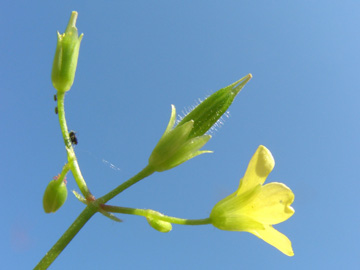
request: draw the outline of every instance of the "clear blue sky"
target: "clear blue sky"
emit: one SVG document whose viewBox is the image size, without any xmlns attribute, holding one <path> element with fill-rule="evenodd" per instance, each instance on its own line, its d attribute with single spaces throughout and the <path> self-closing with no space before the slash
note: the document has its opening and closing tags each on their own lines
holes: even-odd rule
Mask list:
<svg viewBox="0 0 360 270">
<path fill-rule="evenodd" d="M 360 214 L 359 147 L 360 1 L 270 1 L 213 1 L 1 1 L 0 6 L 0 24 L 3 28 L 0 43 L 0 121 L 2 129 L 0 136 L 0 187 L 3 207 L 0 225 L 0 263 L 8 269 L 32 269 L 84 207 L 70 192 L 67 203 L 55 214 L 44 214 L 42 207 L 42 196 L 47 183 L 60 172 L 66 158 L 53 101 L 54 90 L 49 78 L 56 45 L 56 31 L 64 32 L 72 10 L 80 12 L 77 25 L 80 33 L 84 33 L 75 84 L 66 97 L 66 112 L 69 128 L 77 131 L 79 142 L 76 151 L 81 169 L 92 192 L 98 198 L 136 173 L 146 165 L 149 155 L 166 127 L 170 114 L 170 105 L 174 104 L 180 113 L 208 95 L 252 72 L 253 78 L 240 94 L 230 109 L 230 116 L 205 147 L 215 153 L 200 156 L 170 171 L 155 174 L 126 191 L 110 203 L 123 206 L 154 209 L 169 215 L 186 218 L 206 218 L 216 202 L 235 190 L 251 156 L 260 144 L 270 148 L 277 164 L 266 182 L 281 181 L 295 192 L 295 216 L 275 227 L 292 239 L 295 257 L 288 257 L 249 233 L 221 231 L 211 226 L 173 226 L 173 231 L 165 234 L 154 231 L 142 217 L 119 215 L 124 221 L 121 225 L 96 214 L 54 263 L 51 269 L 310 269 L 359 269 Z M 68 188 L 77 190 L 73 178 L 68 176 Z M 120 168 L 114 171 L 104 160 Z"/>
</svg>

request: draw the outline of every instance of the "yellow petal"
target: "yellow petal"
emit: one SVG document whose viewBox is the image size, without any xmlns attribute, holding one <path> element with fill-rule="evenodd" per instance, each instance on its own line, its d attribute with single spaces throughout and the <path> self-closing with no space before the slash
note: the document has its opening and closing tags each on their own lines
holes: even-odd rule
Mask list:
<svg viewBox="0 0 360 270">
<path fill-rule="evenodd" d="M 249 231 L 269 244 L 273 246 L 279 250 L 286 255 L 291 256 L 295 255 L 294 254 L 292 247 L 291 242 L 286 236 L 275 229 L 270 225 L 266 226 L 264 230 L 259 230 Z"/>
<path fill-rule="evenodd" d="M 237 195 L 243 194 L 245 192 L 253 188 L 258 185 L 262 185 L 265 181 L 267 177 L 274 167 L 275 163 L 274 159 L 270 151 L 264 146 L 260 145 L 251 159 L 248 166 L 244 176 L 240 183 L 237 193 Z"/>
<path fill-rule="evenodd" d="M 292 191 L 285 185 L 281 183 L 271 183 L 266 185 L 262 186 L 260 192 L 257 193 L 255 199 L 250 201 L 242 210 L 243 213 L 249 216 L 253 219 L 261 223 L 266 224 L 276 224 L 284 221 L 291 217 L 295 213 L 294 209 L 290 206 L 294 199 L 294 195 Z"/>
</svg>

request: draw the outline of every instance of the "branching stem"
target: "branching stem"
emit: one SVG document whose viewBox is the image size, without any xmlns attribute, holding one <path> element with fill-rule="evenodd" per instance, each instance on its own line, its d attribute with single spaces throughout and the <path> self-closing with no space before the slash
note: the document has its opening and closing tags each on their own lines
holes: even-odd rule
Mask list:
<svg viewBox="0 0 360 270">
<path fill-rule="evenodd" d="M 174 217 L 164 215 L 156 211 L 155 211 L 148 209 L 141 209 L 133 208 L 121 207 L 108 205 L 104 205 L 103 204 L 102 209 L 108 212 L 117 213 L 128 214 L 142 216 L 149 218 L 153 218 L 175 224 L 184 225 L 203 225 L 210 224 L 211 222 L 210 218 L 200 219 L 185 219 Z"/>
</svg>

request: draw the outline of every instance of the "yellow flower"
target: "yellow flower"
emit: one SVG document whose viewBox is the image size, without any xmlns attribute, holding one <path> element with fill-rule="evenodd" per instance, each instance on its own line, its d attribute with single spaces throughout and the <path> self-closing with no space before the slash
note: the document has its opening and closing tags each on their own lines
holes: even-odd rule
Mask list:
<svg viewBox="0 0 360 270">
<path fill-rule="evenodd" d="M 284 184 L 275 182 L 263 185 L 267 177 L 274 167 L 275 162 L 270 151 L 265 147 L 260 145 L 251 159 L 244 176 L 240 181 L 240 185 L 237 191 L 217 203 L 212 210 L 210 217 L 212 224 L 219 229 L 231 231 L 246 231 L 251 233 L 278 249 L 289 257 L 294 255 L 290 240 L 283 234 L 272 227 L 273 224 L 277 224 L 286 220 L 294 214 L 294 209 L 290 206 L 294 199 L 294 193 Z"/>
</svg>

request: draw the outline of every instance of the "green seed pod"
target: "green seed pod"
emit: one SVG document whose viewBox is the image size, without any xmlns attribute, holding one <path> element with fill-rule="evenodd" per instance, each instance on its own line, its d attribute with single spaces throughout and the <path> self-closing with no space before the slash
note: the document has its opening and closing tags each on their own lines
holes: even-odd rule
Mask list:
<svg viewBox="0 0 360 270">
<path fill-rule="evenodd" d="M 55 177 L 54 180 L 50 181 L 44 193 L 43 200 L 43 207 L 45 212 L 48 213 L 56 212 L 65 202 L 67 198 L 67 193 L 66 180 L 61 180 L 57 178 L 59 177 Z"/>
<path fill-rule="evenodd" d="M 211 153 L 211 151 L 199 151 L 209 140 L 211 136 L 205 134 L 222 116 L 228 109 L 237 95 L 245 85 L 253 76 L 249 73 L 248 75 L 228 86 L 219 90 L 206 99 L 187 115 L 176 125 L 176 110 L 172 104 L 172 111 L 169 123 L 165 131 L 149 158 L 149 165 L 153 167 L 155 171 L 161 172 L 175 167 L 198 155 L 205 153 Z"/>
<path fill-rule="evenodd" d="M 228 109 L 234 100 L 237 95 L 245 85 L 253 76 L 249 74 L 244 77 L 228 86 L 219 90 L 207 98 L 202 102 L 193 110 L 188 114 L 179 122 L 177 126 L 183 125 L 189 121 L 194 120 L 194 125 L 190 133 L 188 138 L 192 138 L 203 135 L 217 122 Z"/>
<path fill-rule="evenodd" d="M 79 53 L 80 45 L 83 35 L 78 36 L 78 31 L 76 27 L 76 22 L 78 14 L 77 12 L 73 11 L 70 19 L 68 25 L 64 34 L 56 33 L 58 34 L 58 38 L 56 51 L 53 64 L 52 72 L 51 76 L 53 85 L 56 90 L 60 92 L 64 92 L 68 91 L 71 87 L 74 81 L 78 58 Z"/>
</svg>

